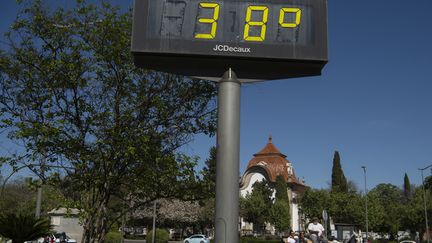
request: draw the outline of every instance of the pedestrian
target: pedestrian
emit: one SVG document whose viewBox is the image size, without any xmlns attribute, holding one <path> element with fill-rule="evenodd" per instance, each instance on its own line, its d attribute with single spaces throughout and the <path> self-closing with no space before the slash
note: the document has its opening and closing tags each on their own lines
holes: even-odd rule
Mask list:
<svg viewBox="0 0 432 243">
<path fill-rule="evenodd" d="M 299 234 L 298 241 L 298 243 L 311 243 L 311 240 L 310 240 L 305 237 L 305 234 L 302 230 Z"/>
<path fill-rule="evenodd" d="M 291 243 L 297 243 L 296 239 L 295 238 L 295 232 L 291 230 L 289 232 L 288 241 L 286 242 Z"/>
<path fill-rule="evenodd" d="M 323 226 L 318 222 L 318 218 L 313 216 L 311 224 L 310 222 L 308 226 L 308 231 L 310 235 L 310 239 L 311 239 L 313 243 L 319 243 L 321 238 L 322 237 L 325 230 Z"/>
</svg>

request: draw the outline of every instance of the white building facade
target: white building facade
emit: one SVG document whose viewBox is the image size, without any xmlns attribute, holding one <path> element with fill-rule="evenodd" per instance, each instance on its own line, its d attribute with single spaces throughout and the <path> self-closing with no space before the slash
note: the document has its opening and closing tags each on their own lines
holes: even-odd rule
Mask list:
<svg viewBox="0 0 432 243">
<path fill-rule="evenodd" d="M 240 195 L 243 197 L 252 192 L 252 187 L 255 182 L 266 180 L 269 184 L 271 188 L 274 188 L 277 176 L 282 176 L 287 184 L 287 190 L 290 204 L 291 218 L 291 229 L 295 231 L 303 231 L 304 229 L 303 221 L 299 211 L 299 200 L 307 186 L 300 180 L 295 175 L 292 163 L 286 159 L 287 156 L 281 153 L 272 142 L 271 136 L 266 146 L 259 152 L 253 155 L 254 156 L 249 162 L 246 170 L 241 179 L 240 186 Z M 241 223 L 241 230 L 242 234 L 249 234 L 253 233 L 253 224 L 246 222 L 245 223 L 242 218 Z M 266 229 L 274 234 L 274 227 L 268 224 Z M 273 198 L 275 195 L 275 189 L 273 189 Z"/>
</svg>

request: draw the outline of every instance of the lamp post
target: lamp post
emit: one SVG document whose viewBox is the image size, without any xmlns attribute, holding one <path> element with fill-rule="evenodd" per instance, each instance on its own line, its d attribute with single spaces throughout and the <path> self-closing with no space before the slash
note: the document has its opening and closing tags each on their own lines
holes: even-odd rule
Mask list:
<svg viewBox="0 0 432 243">
<path fill-rule="evenodd" d="M 429 232 L 428 221 L 427 212 L 426 195 L 424 183 L 424 179 L 423 172 L 424 170 L 429 168 L 432 167 L 432 164 L 428 166 L 423 168 L 419 168 L 419 169 L 421 172 L 422 181 L 423 199 L 424 206 L 425 220 L 426 232 L 427 242 L 429 243 L 430 241 Z"/>
<path fill-rule="evenodd" d="M 157 206 L 157 202 L 158 201 L 154 200 L 153 213 L 153 223 L 152 238 L 152 243 L 155 243 L 156 227 L 156 214 Z"/>
<path fill-rule="evenodd" d="M 365 197 L 365 213 L 366 229 L 366 242 L 368 242 L 368 203 L 367 192 L 367 188 L 366 171 L 366 166 L 362 166 L 364 173 L 364 181 Z"/>
</svg>

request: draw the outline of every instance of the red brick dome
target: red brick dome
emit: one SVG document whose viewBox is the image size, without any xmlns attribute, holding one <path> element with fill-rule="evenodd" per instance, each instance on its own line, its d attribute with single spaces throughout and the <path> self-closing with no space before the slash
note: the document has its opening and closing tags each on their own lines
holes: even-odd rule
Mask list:
<svg viewBox="0 0 432 243">
<path fill-rule="evenodd" d="M 271 136 L 269 138 L 268 143 L 257 153 L 252 156 L 254 156 L 249 162 L 246 170 L 245 175 L 248 174 L 248 171 L 253 171 L 257 169 L 264 169 L 267 174 L 266 176 L 269 181 L 275 183 L 277 176 L 281 175 L 287 183 L 291 183 L 303 185 L 303 183 L 298 180 L 295 175 L 291 162 L 286 159 L 287 156 L 281 153 L 279 149 L 273 144 Z"/>
</svg>

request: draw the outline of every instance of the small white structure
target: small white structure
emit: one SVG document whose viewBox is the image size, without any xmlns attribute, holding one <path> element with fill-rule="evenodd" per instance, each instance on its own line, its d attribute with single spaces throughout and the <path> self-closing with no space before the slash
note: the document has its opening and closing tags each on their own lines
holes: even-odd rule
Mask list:
<svg viewBox="0 0 432 243">
<path fill-rule="evenodd" d="M 285 158 L 288 157 L 281 153 L 272 142 L 272 138 L 270 137 L 267 145 L 250 160 L 246 170 L 241 179 L 240 186 L 240 195 L 243 197 L 252 192 L 252 187 L 255 182 L 266 180 L 272 188 L 274 187 L 278 176 L 282 176 L 287 184 L 287 190 L 290 204 L 291 216 L 291 230 L 298 231 L 304 230 L 304 225 L 302 225 L 302 218 L 299 214 L 299 210 L 298 201 L 307 187 L 304 182 L 297 179 L 291 162 Z M 241 221 L 241 228 L 242 232 L 247 232 L 252 233 L 253 229 L 253 225 L 242 220 Z M 274 232 L 273 226 L 268 225 L 267 230 Z M 275 190 L 273 189 L 273 198 L 275 195 Z"/>
<path fill-rule="evenodd" d="M 60 209 L 55 209 L 47 213 L 51 219 L 51 223 L 54 227 L 53 230 L 57 232 L 65 232 L 68 237 L 74 239 L 78 242 L 82 241 L 83 228 L 79 221 L 78 215 L 80 210 L 76 209 L 58 208 Z"/>
</svg>

